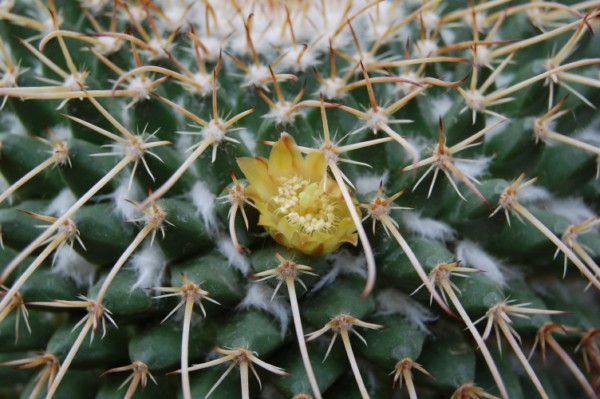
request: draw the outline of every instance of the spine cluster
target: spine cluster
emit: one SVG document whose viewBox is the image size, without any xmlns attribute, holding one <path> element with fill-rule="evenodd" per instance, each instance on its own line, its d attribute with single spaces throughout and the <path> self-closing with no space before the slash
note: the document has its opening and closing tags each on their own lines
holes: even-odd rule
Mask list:
<svg viewBox="0 0 600 399">
<path fill-rule="evenodd" d="M 83 0 L 73 2 L 0 0 L 0 245 L 0 395 L 8 397 L 77 397 L 69 392 L 95 392 L 89 397 L 253 397 L 292 398 L 392 397 L 403 384 L 410 397 L 495 398 L 597 397 L 600 387 L 599 314 L 600 266 L 599 202 L 600 138 L 600 42 L 594 32 L 600 25 L 600 2 L 389 0 L 254 1 L 250 0 Z M 117 372 L 131 372 L 120 389 Z"/>
</svg>

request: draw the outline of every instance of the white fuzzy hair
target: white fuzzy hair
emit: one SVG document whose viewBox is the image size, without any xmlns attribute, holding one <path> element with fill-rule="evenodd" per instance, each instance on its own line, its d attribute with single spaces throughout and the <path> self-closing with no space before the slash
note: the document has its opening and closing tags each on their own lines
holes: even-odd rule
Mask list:
<svg viewBox="0 0 600 399">
<path fill-rule="evenodd" d="M 595 215 L 594 211 L 587 206 L 581 198 L 563 198 L 565 199 L 554 198 L 547 202 L 547 209 L 553 213 L 564 217 L 574 224 L 580 223 L 594 216 Z"/>
<path fill-rule="evenodd" d="M 77 200 L 74 194 L 67 188 L 60 191 L 57 195 L 48 205 L 44 211 L 44 214 L 48 215 L 52 215 L 59 216 L 64 214 Z"/>
<path fill-rule="evenodd" d="M 529 202 L 548 201 L 553 197 L 548 190 L 542 187 L 534 185 L 530 185 L 519 192 L 519 200 L 522 202 Z"/>
<path fill-rule="evenodd" d="M 247 129 L 243 128 L 239 130 L 239 135 L 241 140 L 250 152 L 251 156 L 255 157 L 256 153 L 255 151 L 256 149 L 256 138 L 254 134 Z"/>
<path fill-rule="evenodd" d="M 115 213 L 125 220 L 135 218 L 135 208 L 129 201 L 139 201 L 143 198 L 143 193 L 138 182 L 134 179 L 131 184 L 130 188 L 129 183 L 130 179 L 128 175 L 127 177 L 122 179 L 117 187 L 109 196 L 113 203 L 113 208 Z"/>
<path fill-rule="evenodd" d="M 248 287 L 246 295 L 242 301 L 237 307 L 241 309 L 255 308 L 266 312 L 274 316 L 279 322 L 281 335 L 284 336 L 286 332 L 290 319 L 291 314 L 290 309 L 286 301 L 283 300 L 281 296 L 277 296 L 273 297 L 273 292 L 274 290 L 269 284 L 260 282 L 252 282 Z"/>
<path fill-rule="evenodd" d="M 405 316 L 414 327 L 423 332 L 429 334 L 427 324 L 437 319 L 427 307 L 416 301 L 406 294 L 391 288 L 380 291 L 376 296 L 377 310 L 376 315 L 382 315 L 399 314 Z"/>
<path fill-rule="evenodd" d="M 206 229 L 210 235 L 216 235 L 218 229 L 218 225 L 215 207 L 215 196 L 202 181 L 197 181 L 194 185 L 189 193 L 189 197 L 197 212 L 202 217 Z"/>
<path fill-rule="evenodd" d="M 366 278 L 366 260 L 363 255 L 353 256 L 349 251 L 342 249 L 330 254 L 325 258 L 332 263 L 330 270 L 312 287 L 311 292 L 312 293 L 316 292 L 329 285 L 335 281 L 339 275 L 343 275 L 352 274 L 361 276 Z"/>
<path fill-rule="evenodd" d="M 89 262 L 80 255 L 69 245 L 62 245 L 57 250 L 54 255 L 52 272 L 69 279 L 73 280 L 77 286 L 91 286 L 93 282 L 98 266 Z M 74 245 L 78 245 L 76 242 Z"/>
<path fill-rule="evenodd" d="M 131 256 L 129 263 L 130 267 L 133 269 L 136 275 L 136 281 L 131 287 L 131 291 L 132 291 L 138 288 L 144 288 L 160 286 L 164 279 L 167 262 L 165 255 L 158 245 L 150 245 L 150 241 L 146 239 L 146 242 L 142 248 Z"/>
<path fill-rule="evenodd" d="M 502 270 L 504 268 L 501 262 L 497 259 L 488 254 L 479 246 L 471 241 L 465 240 L 459 242 L 456 247 L 456 258 L 464 265 L 484 271 L 486 276 L 501 286 L 506 286 L 506 280 Z"/>
<path fill-rule="evenodd" d="M 229 236 L 225 235 L 220 235 L 217 239 L 217 248 L 220 253 L 227 258 L 228 265 L 240 271 L 241 273 L 245 274 L 249 271 L 250 264 L 246 256 L 238 252 L 236 248 L 233 244 Z"/>
<path fill-rule="evenodd" d="M 429 218 L 421 217 L 419 213 L 415 211 L 403 211 L 401 215 L 403 226 L 409 231 L 426 238 L 441 241 L 449 241 L 453 239 L 455 235 L 455 231 L 448 225 L 442 222 Z"/>
<path fill-rule="evenodd" d="M 367 174 L 359 176 L 354 183 L 357 193 L 362 195 L 377 191 L 381 182 L 385 185 L 387 181 L 389 176 L 389 172 L 387 170 L 383 175 L 375 174 Z"/>
<path fill-rule="evenodd" d="M 476 179 L 486 173 L 488 169 L 489 165 L 492 160 L 492 157 L 480 157 L 473 160 L 463 160 L 457 159 L 454 163 L 457 168 L 464 174 L 471 177 Z M 455 181 L 459 181 L 461 180 L 454 176 Z"/>
<path fill-rule="evenodd" d="M 0 123 L 4 126 L 11 126 L 10 133 L 20 136 L 27 136 L 28 132 L 14 112 L 0 112 Z M 39 134 L 39 132 L 30 132 L 33 134 Z"/>
</svg>

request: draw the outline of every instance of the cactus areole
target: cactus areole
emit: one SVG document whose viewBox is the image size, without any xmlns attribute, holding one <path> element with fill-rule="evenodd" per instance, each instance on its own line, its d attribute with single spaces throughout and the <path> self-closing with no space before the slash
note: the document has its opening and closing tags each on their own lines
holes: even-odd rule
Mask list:
<svg viewBox="0 0 600 399">
<path fill-rule="evenodd" d="M 420 0 L 0 0 L 0 398 L 93 399 L 124 398 L 313 398 L 596 398 L 600 389 L 600 61 L 600 1 Z"/>
</svg>

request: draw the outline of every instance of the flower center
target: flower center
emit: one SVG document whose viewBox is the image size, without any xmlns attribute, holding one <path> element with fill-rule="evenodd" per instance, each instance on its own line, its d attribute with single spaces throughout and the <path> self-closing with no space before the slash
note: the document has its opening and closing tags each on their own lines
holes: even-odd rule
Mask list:
<svg viewBox="0 0 600 399">
<path fill-rule="evenodd" d="M 271 205 L 275 213 L 284 217 L 290 225 L 297 226 L 300 231 L 310 235 L 316 232 L 331 232 L 337 228 L 338 220 L 336 213 L 336 207 L 334 199 L 329 195 L 323 191 L 319 183 L 309 181 L 296 176 L 290 178 L 286 177 L 279 177 L 280 185 L 278 189 L 278 195 L 272 198 Z"/>
</svg>

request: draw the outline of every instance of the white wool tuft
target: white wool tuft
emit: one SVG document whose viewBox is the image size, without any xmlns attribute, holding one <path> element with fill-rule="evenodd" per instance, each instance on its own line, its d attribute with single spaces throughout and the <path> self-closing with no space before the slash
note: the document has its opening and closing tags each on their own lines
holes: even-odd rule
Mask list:
<svg viewBox="0 0 600 399">
<path fill-rule="evenodd" d="M 121 109 L 120 116 L 119 120 L 123 126 L 131 126 L 131 111 L 129 107 L 123 106 Z"/>
<path fill-rule="evenodd" d="M 354 183 L 357 193 L 362 195 L 377 191 L 381 182 L 385 185 L 387 181 L 389 176 L 389 172 L 387 170 L 383 175 L 375 174 L 366 174 L 358 177 Z"/>
<path fill-rule="evenodd" d="M 143 248 L 134 254 L 130 259 L 129 264 L 135 272 L 137 277 L 135 283 L 132 285 L 131 290 L 132 291 L 138 288 L 144 288 L 160 286 L 164 278 L 167 261 L 164 254 L 158 245 L 150 245 L 150 241 L 146 241 Z"/>
<path fill-rule="evenodd" d="M 547 201 L 551 199 L 551 195 L 549 191 L 541 186 L 532 185 L 525 188 L 519 192 L 519 200 L 522 202 L 530 202 L 543 201 Z"/>
<path fill-rule="evenodd" d="M 449 241 L 453 239 L 456 233 L 450 226 L 442 222 L 433 219 L 421 217 L 419 213 L 415 211 L 403 211 L 401 216 L 404 227 L 411 232 L 419 235 L 428 238 L 440 241 Z"/>
<path fill-rule="evenodd" d="M 420 16 L 422 20 L 423 27 L 429 32 L 436 30 L 440 21 L 440 18 L 438 14 L 434 12 L 426 10 L 426 11 L 422 12 Z"/>
<path fill-rule="evenodd" d="M 44 211 L 44 214 L 49 215 L 54 215 L 58 216 L 62 215 L 77 201 L 77 197 L 67 188 L 60 191 L 58 195 L 49 203 L 47 207 Z"/>
<path fill-rule="evenodd" d="M 579 198 L 567 198 L 563 199 L 553 199 L 548 202 L 547 207 L 548 210 L 553 213 L 564 217 L 574 224 L 580 223 L 594 216 L 596 214 Z"/>
<path fill-rule="evenodd" d="M 579 131 L 575 134 L 575 138 L 576 138 L 582 141 L 589 142 L 590 144 L 597 145 L 600 143 L 600 118 L 595 120 L 592 124 L 588 125 L 586 128 Z"/>
<path fill-rule="evenodd" d="M 463 161 L 457 159 L 454 163 L 457 168 L 464 174 L 471 177 L 476 179 L 480 176 L 486 173 L 489 165 L 493 157 L 481 157 L 475 160 Z M 459 179 L 453 176 L 455 179 L 455 181 L 459 181 Z"/>
<path fill-rule="evenodd" d="M 316 95 L 322 95 L 328 100 L 337 99 L 341 99 L 347 96 L 347 92 L 342 90 L 345 84 L 343 80 L 337 77 L 331 78 L 324 78 L 323 82 L 320 84 L 319 88 L 316 93 Z"/>
<path fill-rule="evenodd" d="M 268 284 L 260 282 L 254 282 L 249 285 L 246 295 L 238 307 L 241 309 L 255 308 L 266 312 L 274 316 L 280 322 L 280 332 L 282 336 L 284 336 L 290 319 L 290 309 L 286 301 L 283 300 L 281 296 L 276 296 L 271 300 L 274 289 Z"/>
<path fill-rule="evenodd" d="M 217 240 L 217 248 L 220 253 L 225 256 L 228 262 L 228 265 L 233 267 L 241 272 L 241 273 L 245 274 L 249 271 L 250 264 L 248 260 L 244 255 L 239 253 L 233 244 L 229 236 L 225 235 L 220 235 Z"/>
<path fill-rule="evenodd" d="M 377 307 L 376 315 L 383 315 L 400 314 L 405 316 L 414 327 L 423 332 L 429 334 L 427 324 L 436 320 L 438 318 L 433 315 L 429 309 L 402 292 L 389 288 L 381 291 L 376 297 Z"/>
<path fill-rule="evenodd" d="M 5 126 L 10 126 L 11 128 L 9 133 L 14 134 L 20 136 L 26 136 L 29 134 L 18 118 L 15 113 L 9 112 L 0 112 L 0 125 Z M 39 135 L 39 132 L 35 133 Z"/>
<path fill-rule="evenodd" d="M 185 134 L 179 134 L 176 141 L 175 146 L 175 147 L 179 152 L 185 156 L 189 154 L 188 149 L 192 147 L 194 144 L 194 139 L 193 135 Z"/>
<path fill-rule="evenodd" d="M 250 152 L 251 156 L 255 157 L 256 153 L 255 151 L 256 149 L 256 139 L 255 135 L 245 128 L 243 128 L 239 130 L 239 135 L 241 140 Z"/>
<path fill-rule="evenodd" d="M 113 203 L 115 213 L 125 220 L 131 219 L 135 217 L 135 207 L 127 201 L 140 201 L 143 197 L 142 191 L 139 185 L 135 179 L 132 181 L 131 188 L 129 188 L 129 175 L 126 178 L 122 179 L 118 187 L 109 196 Z"/>
<path fill-rule="evenodd" d="M 384 125 L 388 125 L 390 121 L 388 115 L 383 109 L 379 109 L 375 110 L 371 108 L 366 111 L 367 118 L 365 124 L 365 129 L 372 130 L 374 134 L 379 129 L 378 126 Z"/>
<path fill-rule="evenodd" d="M 285 70 L 290 70 L 293 72 L 303 72 L 320 64 L 319 53 L 310 47 L 306 48 L 302 47 L 292 48 L 284 49 L 284 53 L 280 59 L 280 67 Z"/>
<path fill-rule="evenodd" d="M 215 196 L 202 181 L 197 181 L 192 188 L 189 194 L 189 196 L 197 212 L 202 217 L 206 229 L 211 235 L 215 235 L 218 229 L 218 225 L 215 207 Z"/>
<path fill-rule="evenodd" d="M 414 55 L 418 58 L 425 58 L 430 56 L 436 53 L 439 47 L 437 41 L 430 39 L 422 39 L 415 42 L 413 51 Z"/>
<path fill-rule="evenodd" d="M 494 137 L 502 133 L 510 127 L 511 127 L 511 122 L 506 122 L 497 126 L 486 133 L 483 138 L 483 141 L 486 142 L 490 140 Z M 500 118 L 496 116 L 490 116 L 486 118 L 486 127 L 489 127 L 496 123 L 500 121 Z"/>
<path fill-rule="evenodd" d="M 433 111 L 431 112 L 435 115 L 445 115 L 449 111 L 453 104 L 453 102 L 450 96 L 440 96 L 432 99 L 431 102 Z"/>
<path fill-rule="evenodd" d="M 501 286 L 506 286 L 506 280 L 502 271 L 503 267 L 502 263 L 497 259 L 486 253 L 483 249 L 473 242 L 465 240 L 458 243 L 456 247 L 456 255 L 458 260 L 464 265 L 484 271 L 486 276 Z"/>
<path fill-rule="evenodd" d="M 425 137 L 421 136 L 411 137 L 411 143 L 415 149 L 416 149 L 419 154 L 430 154 L 432 150 L 437 144 L 437 142 L 433 142 Z"/>
<path fill-rule="evenodd" d="M 498 88 L 502 88 L 507 86 L 512 82 L 513 82 L 517 74 L 513 73 L 509 73 L 503 72 L 496 77 L 496 85 Z"/>
<path fill-rule="evenodd" d="M 342 249 L 334 253 L 327 255 L 326 258 L 332 265 L 330 271 L 321 277 L 321 278 L 312 288 L 310 292 L 313 293 L 318 291 L 334 282 L 339 275 L 353 274 L 361 276 L 366 278 L 366 260 L 363 255 L 353 256 L 349 251 Z"/>
<path fill-rule="evenodd" d="M 440 34 L 442 38 L 445 43 L 454 43 L 456 40 L 456 33 L 453 31 L 449 29 L 440 29 Z"/>
<path fill-rule="evenodd" d="M 61 245 L 55 253 L 53 262 L 54 266 L 52 272 L 73 280 L 77 286 L 91 286 L 98 266 L 87 261 L 80 255 L 69 245 Z"/>
<path fill-rule="evenodd" d="M 275 106 L 270 109 L 263 117 L 272 121 L 277 125 L 291 124 L 294 120 L 299 111 L 293 110 L 294 108 L 290 102 L 284 101 L 286 102 L 279 102 L 275 103 Z"/>
<path fill-rule="evenodd" d="M 52 127 L 52 133 L 56 135 L 59 139 L 63 141 L 68 141 L 71 137 L 72 139 L 72 132 L 71 128 L 67 125 L 59 125 Z"/>
</svg>

